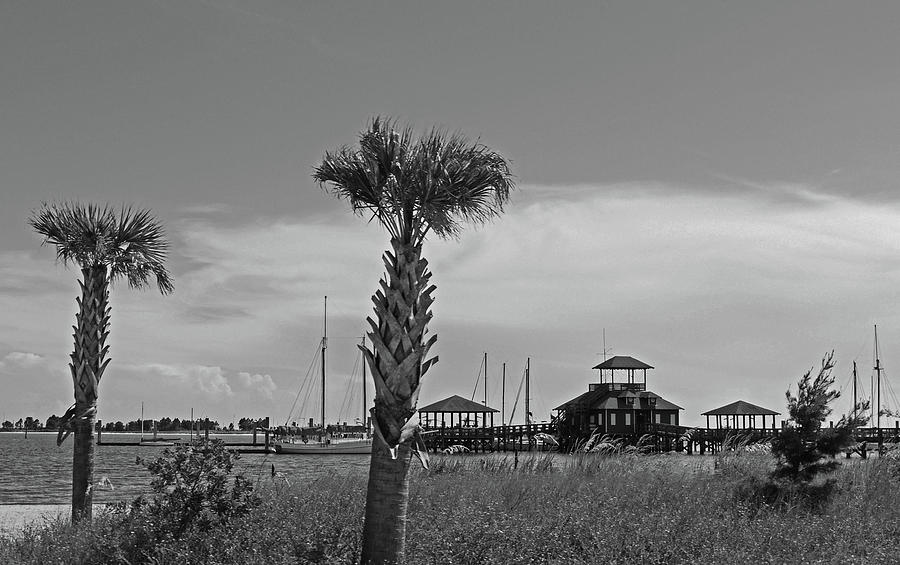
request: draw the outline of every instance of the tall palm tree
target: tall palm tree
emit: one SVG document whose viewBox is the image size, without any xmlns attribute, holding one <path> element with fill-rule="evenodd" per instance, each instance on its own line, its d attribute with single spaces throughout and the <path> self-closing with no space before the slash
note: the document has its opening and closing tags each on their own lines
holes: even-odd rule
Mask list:
<svg viewBox="0 0 900 565">
<path fill-rule="evenodd" d="M 90 520 L 92 515 L 93 453 L 93 433 L 97 407 L 98 385 L 110 361 L 106 356 L 109 348 L 106 344 L 110 325 L 109 287 L 113 281 L 124 278 L 132 289 L 146 287 L 153 275 L 160 291 L 165 295 L 173 290 L 172 280 L 164 265 L 168 244 L 161 225 L 148 211 L 123 207 L 118 213 L 109 207 L 77 203 L 45 204 L 29 218 L 28 224 L 44 238 L 44 243 L 55 245 L 57 260 L 66 265 L 77 264 L 82 271 L 81 290 L 74 329 L 74 348 L 69 366 L 73 378 L 75 402 L 60 421 L 58 445 L 74 430 L 72 521 Z"/>
<path fill-rule="evenodd" d="M 445 239 L 458 236 L 465 222 L 480 224 L 500 215 L 514 185 L 507 160 L 481 143 L 435 128 L 415 139 L 411 127 L 395 128 L 394 120 L 377 118 L 360 135 L 358 148 L 346 146 L 325 155 L 312 178 L 338 198 L 347 200 L 354 212 L 376 219 L 390 234 L 391 249 L 383 255 L 386 274 L 372 299 L 377 322 L 368 317 L 372 350 L 361 346 L 374 379 L 376 392 L 372 413 L 375 433 L 369 475 L 361 561 L 365 563 L 398 563 L 404 560 L 409 464 L 414 453 L 427 461 L 418 429 L 413 420 L 422 377 L 438 357 L 425 359 L 437 336 L 426 337 L 435 287 L 429 284 L 431 274 L 422 255 L 422 244 L 430 232 Z"/>
</svg>

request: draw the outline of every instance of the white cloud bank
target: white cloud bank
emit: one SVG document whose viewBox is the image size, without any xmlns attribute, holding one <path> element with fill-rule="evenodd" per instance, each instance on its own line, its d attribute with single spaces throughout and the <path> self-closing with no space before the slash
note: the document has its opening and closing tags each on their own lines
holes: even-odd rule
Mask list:
<svg viewBox="0 0 900 565">
<path fill-rule="evenodd" d="M 41 364 L 44 360 L 43 356 L 34 353 L 26 352 L 13 351 L 4 356 L 2 360 L 0 360 L 0 366 L 16 366 L 26 368 L 34 367 Z"/>
<path fill-rule="evenodd" d="M 422 401 L 472 390 L 473 369 L 485 349 L 493 353 L 491 362 L 510 361 L 510 372 L 530 355 L 548 408 L 581 393 L 591 379 L 604 327 L 614 354 L 634 355 L 656 366 L 650 387 L 685 408 L 684 421 L 699 422 L 699 413 L 740 398 L 781 411 L 784 390 L 827 351 L 836 348 L 839 371 L 854 358 L 870 354 L 871 323 L 878 322 L 889 368 L 892 344 L 900 340 L 900 317 L 892 307 L 900 298 L 900 208 L 820 194 L 813 186 L 776 183 L 718 192 L 662 184 L 562 187 L 521 187 L 504 217 L 480 229 L 467 231 L 459 241 L 429 241 L 425 248 L 437 287 L 434 323 L 441 361 L 428 375 Z M 163 399 L 172 394 L 207 399 L 222 421 L 243 410 L 278 416 L 285 414 L 294 395 L 275 395 L 276 383 L 294 383 L 308 365 L 321 331 L 322 295 L 329 294 L 330 367 L 337 374 L 350 372 L 364 318 L 371 314 L 370 298 L 382 270 L 380 256 L 388 236 L 343 209 L 314 221 L 277 220 L 221 226 L 209 219 L 180 225 L 179 258 L 172 259 L 177 293 L 165 299 L 153 293 L 113 292 L 112 371 L 123 364 L 120 379 L 156 376 L 173 386 L 144 388 Z M 16 332 L 0 325 L 0 341 L 19 351 L 51 351 L 54 347 L 18 343 Z M 59 305 L 31 303 L 27 296 L 20 299 L 55 321 Z M 231 374 L 222 367 L 241 367 Z"/>
<path fill-rule="evenodd" d="M 126 367 L 125 368 L 140 374 L 149 379 L 161 379 L 166 384 L 182 384 L 214 400 L 223 397 L 229 397 L 235 395 L 222 368 L 217 366 L 197 365 L 171 365 L 156 363 Z M 157 381 L 156 386 L 161 386 Z"/>
<path fill-rule="evenodd" d="M 277 388 L 270 375 L 266 374 L 251 374 L 247 372 L 239 372 L 237 375 L 239 380 L 244 387 L 256 391 L 267 399 L 272 399 L 274 393 Z"/>
</svg>

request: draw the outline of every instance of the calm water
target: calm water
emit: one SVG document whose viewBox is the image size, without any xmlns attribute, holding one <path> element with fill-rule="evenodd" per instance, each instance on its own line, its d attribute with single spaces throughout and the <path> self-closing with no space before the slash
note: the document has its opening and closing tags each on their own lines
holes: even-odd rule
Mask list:
<svg viewBox="0 0 900 565">
<path fill-rule="evenodd" d="M 64 504 L 71 501 L 71 468 L 73 444 L 71 435 L 58 449 L 55 442 L 57 433 L 29 433 L 27 439 L 23 433 L 0 433 L 0 504 Z M 94 490 L 94 503 L 105 503 L 131 500 L 138 495 L 149 492 L 150 475 L 142 465 L 136 463 L 136 458 L 155 459 L 165 448 L 160 447 L 122 446 L 95 446 L 94 482 L 99 482 L 105 475 L 115 488 L 111 490 L 98 487 Z M 370 455 L 339 455 L 317 456 L 258 454 L 240 454 L 235 468 L 253 480 L 268 481 L 270 477 L 272 464 L 294 484 L 313 480 L 327 474 L 367 473 Z M 107 434 L 103 436 L 105 441 L 138 441 L 138 434 Z M 219 436 L 227 443 L 251 441 L 250 436 L 236 435 Z M 178 437 L 178 434 L 162 434 L 166 437 Z"/>
</svg>

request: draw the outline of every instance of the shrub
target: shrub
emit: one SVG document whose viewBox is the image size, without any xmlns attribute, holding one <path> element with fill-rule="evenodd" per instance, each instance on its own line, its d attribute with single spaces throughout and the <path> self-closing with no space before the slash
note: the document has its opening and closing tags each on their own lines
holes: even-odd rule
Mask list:
<svg viewBox="0 0 900 565">
<path fill-rule="evenodd" d="M 833 390 L 834 378 L 831 373 L 834 364 L 832 352 L 823 357 L 819 371 L 815 378 L 811 378 L 812 370 L 808 371 L 799 379 L 796 397 L 789 389 L 786 394 L 789 419 L 787 425 L 772 442 L 771 449 L 776 458 L 776 467 L 765 481 L 751 481 L 750 486 L 744 485 L 745 493 L 754 493 L 750 497 L 769 504 L 790 504 L 802 502 L 814 507 L 822 507 L 831 496 L 835 483 L 832 479 L 814 482 L 818 478 L 835 470 L 841 464 L 832 458 L 853 442 L 853 431 L 865 422 L 861 414 L 865 407 L 864 403 L 855 407 L 850 416 L 843 416 L 835 427 L 823 429 L 822 424 L 832 411 L 829 404 L 840 396 L 839 391 Z"/>
<path fill-rule="evenodd" d="M 206 440 L 180 445 L 173 450 L 166 449 L 158 459 L 151 461 L 138 460 L 154 475 L 151 485 L 153 493 L 150 498 L 140 497 L 130 505 L 130 514 L 145 517 L 151 533 L 158 539 L 167 538 L 177 539 L 190 529 L 205 529 L 223 525 L 233 518 L 247 514 L 258 502 L 258 498 L 254 495 L 252 482 L 240 474 L 235 475 L 230 490 L 228 486 L 228 480 L 239 454 L 227 450 L 221 440 Z"/>
</svg>

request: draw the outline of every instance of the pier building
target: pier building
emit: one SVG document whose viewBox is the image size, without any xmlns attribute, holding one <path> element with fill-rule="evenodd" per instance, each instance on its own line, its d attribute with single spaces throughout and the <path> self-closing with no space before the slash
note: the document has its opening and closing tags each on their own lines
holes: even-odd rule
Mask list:
<svg viewBox="0 0 900 565">
<path fill-rule="evenodd" d="M 655 367 L 629 356 L 614 356 L 594 367 L 599 373 L 599 382 L 589 384 L 588 391 L 556 408 L 560 430 L 571 436 L 587 437 L 595 433 L 605 433 L 619 435 L 630 435 L 647 433 L 654 423 L 678 427 L 680 407 L 647 389 L 647 371 Z"/>
</svg>

